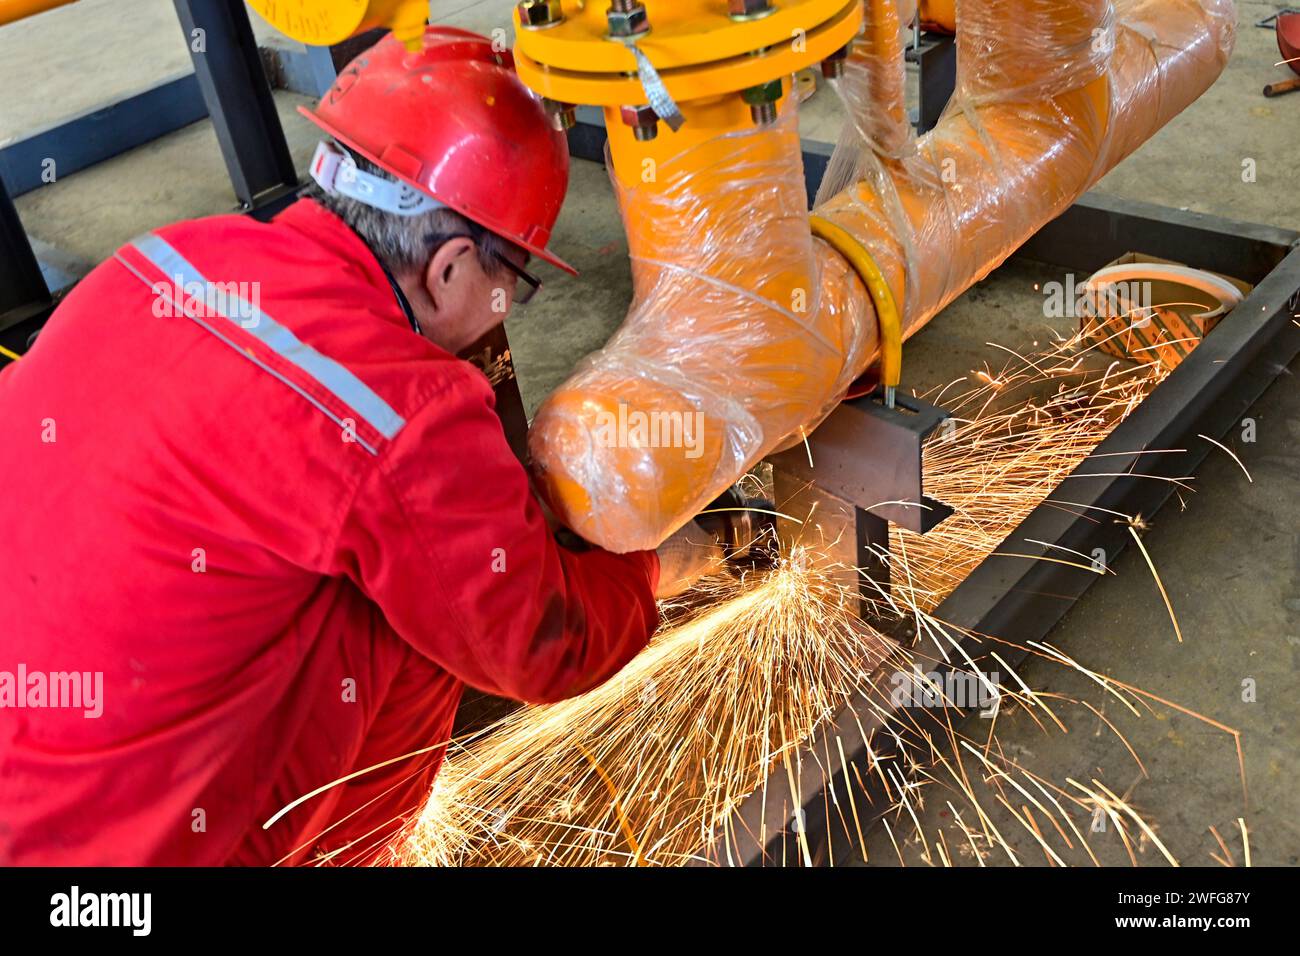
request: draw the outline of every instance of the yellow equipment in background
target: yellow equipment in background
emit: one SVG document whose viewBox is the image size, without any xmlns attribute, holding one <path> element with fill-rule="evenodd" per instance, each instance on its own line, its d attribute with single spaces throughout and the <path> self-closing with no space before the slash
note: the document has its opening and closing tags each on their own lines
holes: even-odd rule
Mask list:
<svg viewBox="0 0 1300 956">
<path fill-rule="evenodd" d="M 70 4 L 73 0 L 0 0 L 0 25 L 11 23 L 58 7 Z"/>
<path fill-rule="evenodd" d="M 341 42 L 351 36 L 376 28 L 388 28 L 411 49 L 418 49 L 429 12 L 427 0 L 248 0 L 249 5 L 269 23 L 284 34 L 303 43 L 326 46 Z"/>
</svg>

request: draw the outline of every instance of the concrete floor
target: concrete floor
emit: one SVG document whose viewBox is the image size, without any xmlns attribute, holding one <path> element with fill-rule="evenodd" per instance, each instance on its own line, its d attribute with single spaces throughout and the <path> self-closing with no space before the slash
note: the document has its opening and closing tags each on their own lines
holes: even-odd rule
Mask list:
<svg viewBox="0 0 1300 956">
<path fill-rule="evenodd" d="M 1300 855 L 1300 793 L 1290 779 L 1299 769 L 1295 673 L 1300 661 L 1300 532 L 1296 519 L 1300 397 L 1289 374 L 1279 380 L 1250 413 L 1259 422 L 1257 443 L 1230 442 L 1255 481 L 1219 452 L 1206 462 L 1182 511 L 1174 501 L 1156 517 L 1145 541 L 1178 614 L 1186 641 L 1178 645 L 1147 567 L 1132 548 L 1071 612 L 1048 639 L 1084 664 L 1241 730 L 1251 799 L 1245 810 L 1232 738 L 1160 704 L 1141 720 L 1121 713 L 1076 674 L 1030 663 L 1022 674 L 1032 687 L 1087 699 L 1116 723 L 1144 761 L 1149 776 L 1142 778 L 1126 749 L 1090 712 L 1075 707 L 1068 735 L 1046 733 L 1013 713 L 999 720 L 1003 745 L 1052 780 L 1097 778 L 1122 793 L 1160 824 L 1159 837 L 1187 864 L 1211 864 L 1212 824 L 1241 858 L 1235 818 L 1246 816 L 1255 863 L 1296 864 Z M 1206 95 L 1100 183 L 1102 192 L 1284 227 L 1300 228 L 1300 190 L 1295 186 L 1294 151 L 1300 140 L 1300 95 L 1266 101 L 1259 88 L 1283 76 L 1271 33 L 1251 26 L 1282 4 L 1242 0 L 1238 46 L 1226 73 Z M 185 51 L 169 0 L 86 0 L 0 31 L 0 145 L 186 70 Z M 228 211 L 234 201 L 209 124 L 204 122 L 22 197 L 16 203 L 32 237 L 70 263 L 93 264 L 136 233 L 171 220 Z M 549 272 L 546 292 L 532 307 L 518 309 L 508 324 L 521 387 L 530 410 L 617 327 L 631 298 L 625 241 L 605 172 L 596 165 L 574 162 L 569 197 L 554 236 L 555 249 L 583 272 L 578 280 Z M 975 286 L 908 343 L 906 384 L 921 390 L 955 379 L 984 363 L 1002 364 L 989 342 L 1025 349 L 1048 331 L 1035 283 L 1061 276 L 1014 262 Z M 487 32 L 509 26 L 510 0 L 434 0 L 434 19 Z M 824 89 L 802 111 L 803 134 L 834 142 L 842 116 L 835 98 Z M 279 92 L 276 98 L 296 162 L 304 167 L 316 140 L 315 130 L 292 111 L 304 98 Z M 928 799 L 921 814 L 926 831 L 952 826 L 942 799 Z M 1089 836 L 1095 852 L 1107 862 L 1126 859 L 1113 832 Z M 882 833 L 867 847 L 870 863 L 897 862 L 892 847 Z M 1011 839 L 1026 862 L 1044 862 L 1031 839 Z M 1258 703 L 1241 702 L 1241 681 L 1249 676 L 1259 684 Z M 1243 184 L 1240 171 L 1245 158 L 1255 159 L 1258 180 Z M 1159 865 L 1160 855 L 1148 846 L 1138 861 Z M 919 847 L 903 845 L 909 864 L 919 859 Z"/>
</svg>

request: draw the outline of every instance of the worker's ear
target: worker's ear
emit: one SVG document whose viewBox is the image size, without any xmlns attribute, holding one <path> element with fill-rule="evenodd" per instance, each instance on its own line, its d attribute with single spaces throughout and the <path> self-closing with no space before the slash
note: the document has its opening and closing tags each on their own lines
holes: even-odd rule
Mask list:
<svg viewBox="0 0 1300 956">
<path fill-rule="evenodd" d="M 450 308 L 463 292 L 463 282 L 477 263 L 477 255 L 474 242 L 466 237 L 456 237 L 446 241 L 436 250 L 426 266 L 423 278 L 425 286 L 436 309 Z"/>
</svg>

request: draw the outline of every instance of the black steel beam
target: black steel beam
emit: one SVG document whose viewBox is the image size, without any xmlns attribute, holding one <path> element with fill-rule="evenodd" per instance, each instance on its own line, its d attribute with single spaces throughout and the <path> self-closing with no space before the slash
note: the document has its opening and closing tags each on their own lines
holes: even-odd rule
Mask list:
<svg viewBox="0 0 1300 956">
<path fill-rule="evenodd" d="M 1202 213 L 1180 210 L 1090 191 L 1061 215 L 1044 226 L 1017 250 L 1015 257 L 1033 260 L 1089 274 L 1126 253 L 1136 251 L 1159 256 L 1257 283 L 1280 263 L 1297 239 L 1300 233 L 1271 226 L 1234 221 Z"/>
<path fill-rule="evenodd" d="M 1161 385 L 1061 484 L 1056 495 L 1076 506 L 1068 510 L 1046 502 L 1032 512 L 998 548 L 1034 557 L 1049 557 L 1049 544 L 1085 553 L 1101 547 L 1111 562 L 1133 541 L 1126 522 L 1079 519 L 1077 513 L 1104 514 L 1102 509 L 1149 517 L 1165 502 L 1175 487 L 1163 478 L 1190 476 L 1213 447 L 1199 436 L 1223 437 L 1300 351 L 1300 329 L 1294 321 L 1300 306 L 1300 251 L 1284 244 L 1273 247 L 1282 260 Z M 859 699 L 813 735 L 793 759 L 793 772 L 778 768 L 763 787 L 736 810 L 727 832 L 702 854 L 710 862 L 734 864 L 823 863 L 844 858 L 856 844 L 856 827 L 868 828 L 891 804 L 871 768 L 864 730 L 879 759 L 907 743 L 907 735 L 874 734 L 884 721 Z M 1098 577 L 1092 572 L 1049 560 L 983 561 L 935 611 L 935 617 L 971 635 L 960 640 L 966 653 L 983 672 L 1000 669 L 988 656 L 993 647 L 976 635 L 990 634 L 1021 645 L 1042 638 Z M 931 730 L 933 739 L 944 739 L 938 717 L 921 708 L 908 710 L 918 731 Z M 863 695 L 888 713 L 887 684 L 882 690 L 863 689 Z M 996 649 L 1013 668 L 1023 656 L 1004 643 Z M 1224 223 L 1219 219 L 1207 227 L 1214 236 Z M 1151 450 L 1178 451 L 1172 454 L 1142 455 Z"/>
<path fill-rule="evenodd" d="M 956 47 L 953 37 L 934 33 L 923 33 L 918 46 L 908 48 L 905 52 L 905 60 L 917 63 L 919 86 L 918 108 L 913 112 L 911 119 L 918 133 L 928 132 L 936 125 L 954 90 L 956 78 Z"/>
<path fill-rule="evenodd" d="M 245 210 L 282 199 L 298 189 L 297 176 L 244 4 L 218 0 L 174 0 L 194 68 L 237 198 Z"/>
<path fill-rule="evenodd" d="M 0 172 L 15 197 L 49 183 L 47 168 L 58 178 L 76 172 L 160 137 L 201 119 L 208 114 L 196 75 L 186 74 L 104 107 L 94 109 L 0 149 Z"/>
</svg>

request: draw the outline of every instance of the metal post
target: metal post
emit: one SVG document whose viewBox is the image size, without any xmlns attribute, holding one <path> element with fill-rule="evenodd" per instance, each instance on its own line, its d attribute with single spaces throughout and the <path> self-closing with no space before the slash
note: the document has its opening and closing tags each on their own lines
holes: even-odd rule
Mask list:
<svg viewBox="0 0 1300 956">
<path fill-rule="evenodd" d="M 0 331 L 51 307 L 51 295 L 15 207 L 4 184 L 0 180 Z"/>
<path fill-rule="evenodd" d="M 913 122 L 918 133 L 924 133 L 933 129 L 949 100 L 955 87 L 956 73 L 956 51 L 954 38 L 939 34 L 925 33 L 919 45 L 905 50 L 905 59 L 918 65 L 919 85 L 919 107 L 914 117 Z"/>
<path fill-rule="evenodd" d="M 237 198 L 245 211 L 291 197 L 299 183 L 244 4 L 219 0 L 174 0 L 198 80 Z"/>
</svg>

